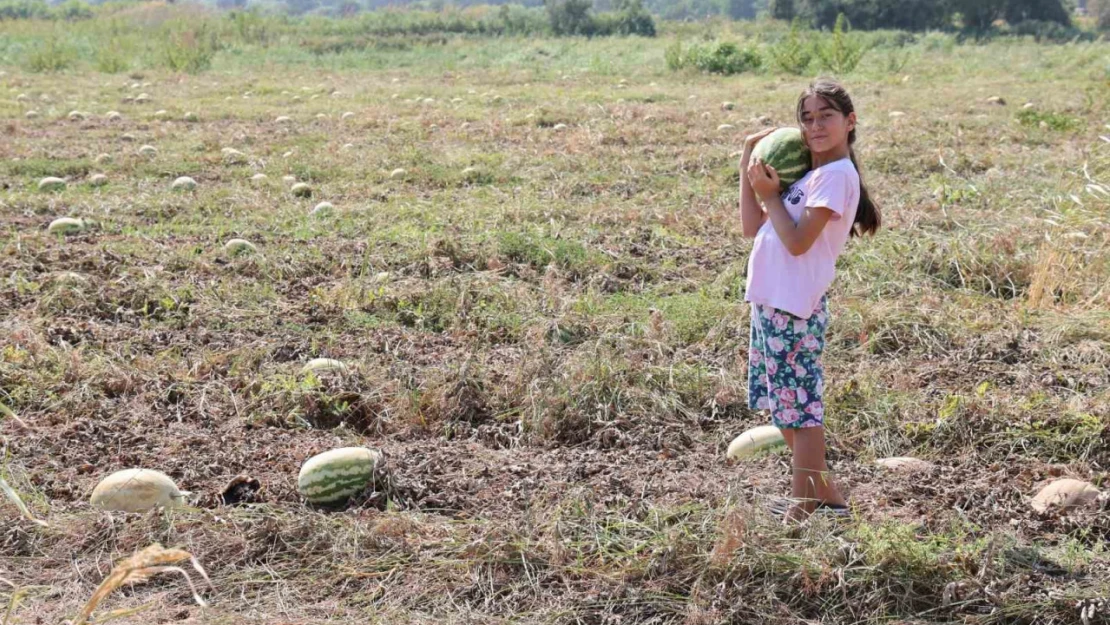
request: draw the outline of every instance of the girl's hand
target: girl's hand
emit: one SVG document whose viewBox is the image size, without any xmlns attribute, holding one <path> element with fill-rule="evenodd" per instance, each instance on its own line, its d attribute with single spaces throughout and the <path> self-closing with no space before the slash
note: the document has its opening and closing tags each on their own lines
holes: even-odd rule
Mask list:
<svg viewBox="0 0 1110 625">
<path fill-rule="evenodd" d="M 747 136 L 744 141 L 744 151 L 750 154 L 760 140 L 777 130 L 777 128 L 769 128 L 752 135 Z"/>
<path fill-rule="evenodd" d="M 780 194 L 780 178 L 774 168 L 757 159 L 756 161 L 750 164 L 747 170 L 747 176 L 753 190 L 761 200 L 765 201 Z"/>
</svg>

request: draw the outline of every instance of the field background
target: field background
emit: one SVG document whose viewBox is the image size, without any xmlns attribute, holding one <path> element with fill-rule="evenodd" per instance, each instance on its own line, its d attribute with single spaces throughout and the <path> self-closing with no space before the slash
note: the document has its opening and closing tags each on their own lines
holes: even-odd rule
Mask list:
<svg viewBox="0 0 1110 625">
<path fill-rule="evenodd" d="M 0 22 L 0 397 L 30 428 L 3 419 L 3 475 L 48 528 L 23 520 L 6 499 L 0 507 L 0 590 L 9 623 L 57 623 L 74 616 L 116 561 L 155 541 L 193 552 L 213 579 L 202 610 L 180 577 L 166 575 L 112 594 L 103 609 L 138 609 L 118 622 L 645 623 L 1049 623 L 1110 622 L 1110 567 L 1110 503 L 1068 513 L 1036 514 L 1027 502 L 1047 480 L 1068 475 L 1110 488 L 1110 45 L 1101 41 L 1045 45 L 1023 37 L 962 44 L 952 34 L 868 34 L 875 46 L 845 80 L 858 106 L 862 173 L 885 216 L 879 236 L 850 243 L 831 294 L 832 325 L 826 359 L 830 458 L 858 513 L 845 528 L 818 521 L 796 534 L 775 525 L 764 504 L 788 490 L 788 454 L 770 454 L 732 466 L 723 453 L 733 436 L 766 420 L 745 407 L 748 312 L 742 292 L 750 243 L 739 235 L 737 154 L 746 133 L 787 124 L 806 78 L 765 69 L 729 77 L 668 69 L 664 52 L 676 42 L 735 41 L 760 48 L 786 35 L 781 23 L 661 23 L 657 39 L 359 35 L 324 20 L 247 22 L 191 6 L 148 5 L 72 24 Z M 308 456 L 346 444 L 381 448 L 390 471 L 346 512 L 312 511 L 296 495 L 296 473 Z M 188 508 L 166 515 L 109 515 L 89 509 L 88 495 L 103 475 L 132 466 L 160 469 L 193 494 Z M 937 464 L 923 475 L 885 474 L 873 460 L 911 454 Z M 223 488 L 240 474 L 264 485 L 247 506 L 221 506 Z M 319 356 L 344 360 L 353 371 L 323 380 L 299 374 L 304 361 Z M 60 215 L 94 219 L 98 227 L 64 239 L 45 230 Z M 255 242 L 258 254 L 228 259 L 221 247 L 232 236 Z M 165 69 L 172 54 L 202 61 L 194 73 Z M 292 197 L 285 175 L 312 184 L 312 199 Z M 37 191 L 43 176 L 68 177 L 64 192 Z M 170 191 L 178 175 L 196 179 L 195 192 Z M 336 208 L 322 218 L 309 212 L 324 199 Z M 92 173 L 107 174 L 106 187 L 86 183 Z"/>
</svg>

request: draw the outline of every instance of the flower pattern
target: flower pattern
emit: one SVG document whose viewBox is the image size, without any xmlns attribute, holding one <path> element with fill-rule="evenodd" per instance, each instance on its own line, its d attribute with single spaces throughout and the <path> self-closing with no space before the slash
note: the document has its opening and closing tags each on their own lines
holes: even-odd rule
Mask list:
<svg viewBox="0 0 1110 625">
<path fill-rule="evenodd" d="M 801 319 L 789 313 L 769 307 L 753 304 L 748 373 L 748 408 L 770 411 L 774 425 L 781 428 L 795 428 L 821 426 L 825 417 L 822 399 L 824 387 L 822 355 L 829 316 L 827 309 L 827 296 L 823 296 L 808 319 Z"/>
</svg>

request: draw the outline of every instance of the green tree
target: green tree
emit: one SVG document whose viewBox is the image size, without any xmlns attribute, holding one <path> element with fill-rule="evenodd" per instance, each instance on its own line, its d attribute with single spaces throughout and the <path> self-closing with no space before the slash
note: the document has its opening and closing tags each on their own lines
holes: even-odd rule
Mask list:
<svg viewBox="0 0 1110 625">
<path fill-rule="evenodd" d="M 571 35 L 594 35 L 595 23 L 589 12 L 592 7 L 592 0 L 545 0 L 545 6 L 553 34 L 558 36 Z"/>
<path fill-rule="evenodd" d="M 756 15 L 754 0 L 728 0 L 728 11 L 729 17 L 735 20 L 753 19 Z"/>
<path fill-rule="evenodd" d="M 794 0 L 770 0 L 769 7 L 769 14 L 775 19 L 792 21 L 796 14 Z"/>
</svg>

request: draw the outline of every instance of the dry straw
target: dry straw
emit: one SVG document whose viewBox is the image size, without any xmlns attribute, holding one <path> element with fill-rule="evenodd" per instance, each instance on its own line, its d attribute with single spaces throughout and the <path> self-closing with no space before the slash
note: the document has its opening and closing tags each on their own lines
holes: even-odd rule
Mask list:
<svg viewBox="0 0 1110 625">
<path fill-rule="evenodd" d="M 187 572 L 174 564 L 188 559 L 196 571 L 211 585 L 209 578 L 197 560 L 188 552 L 178 549 L 165 549 L 159 544 L 155 543 L 119 562 L 96 590 L 72 625 L 85 625 L 99 603 L 113 591 L 125 584 L 146 582 L 153 574 L 168 572 L 178 572 L 185 578 L 197 603 L 203 607 L 207 605 L 200 596 Z M 145 608 L 141 607 L 136 609 L 118 610 L 98 618 L 97 622 L 129 615 Z"/>
</svg>

